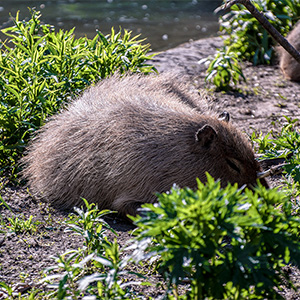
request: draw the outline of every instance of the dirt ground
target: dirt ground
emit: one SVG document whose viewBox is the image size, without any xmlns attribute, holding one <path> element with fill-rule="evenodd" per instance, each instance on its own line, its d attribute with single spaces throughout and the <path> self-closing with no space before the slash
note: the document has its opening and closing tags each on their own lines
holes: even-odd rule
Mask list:
<svg viewBox="0 0 300 300">
<path fill-rule="evenodd" d="M 46 203 L 41 202 L 31 196 L 30 191 L 23 187 L 12 187 L 2 178 L 2 186 L 1 195 L 3 199 L 10 207 L 13 213 L 17 215 L 23 215 L 28 218 L 31 214 L 35 221 L 40 221 L 37 233 L 32 235 L 0 234 L 0 280 L 10 284 L 16 284 L 16 291 L 24 291 L 34 286 L 39 286 L 38 282 L 43 269 L 53 264 L 51 255 L 61 254 L 68 249 L 82 247 L 82 242 L 79 237 L 64 232 L 65 226 L 62 222 L 67 215 L 62 212 L 55 210 Z M 272 122 L 284 119 L 283 115 L 295 118 L 300 118 L 300 84 L 288 81 L 284 79 L 277 65 L 273 66 L 253 66 L 245 63 L 243 70 L 248 83 L 241 83 L 239 92 L 224 93 L 201 90 L 200 95 L 209 98 L 214 109 L 221 112 L 225 110 L 230 113 L 232 122 L 242 130 L 250 135 L 254 130 L 266 133 L 272 128 Z M 206 67 L 198 63 L 199 60 L 213 54 L 222 44 L 221 38 L 211 38 L 187 43 L 159 54 L 152 61 L 160 72 L 171 71 L 179 74 L 197 88 L 202 89 L 206 87 L 204 80 Z M 110 218 L 109 223 L 114 227 L 118 234 L 118 242 L 123 246 L 131 237 L 132 225 L 122 219 Z M 300 271 L 295 268 L 288 268 L 287 270 L 298 287 L 298 292 L 285 290 L 284 295 L 285 299 L 300 299 Z M 157 297 L 162 294 L 164 290 L 154 287 L 147 287 L 147 295 Z M 12 214 L 2 205 L 0 211 L 2 218 L 8 218 Z M 162 279 L 158 276 L 151 278 L 155 284 Z"/>
</svg>

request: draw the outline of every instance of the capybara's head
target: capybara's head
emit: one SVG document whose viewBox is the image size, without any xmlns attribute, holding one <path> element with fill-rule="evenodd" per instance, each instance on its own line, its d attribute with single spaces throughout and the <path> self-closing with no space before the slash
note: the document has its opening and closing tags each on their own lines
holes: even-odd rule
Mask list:
<svg viewBox="0 0 300 300">
<path fill-rule="evenodd" d="M 199 169 L 207 171 L 215 178 L 220 178 L 222 186 L 226 186 L 229 181 L 232 184 L 236 182 L 240 186 L 246 185 L 251 188 L 256 185 L 258 177 L 258 173 L 261 172 L 261 166 L 255 158 L 255 156 L 251 146 L 245 135 L 240 132 L 232 125 L 228 121 L 230 116 L 225 114 L 223 120 L 210 118 L 206 118 L 206 123 L 195 132 L 195 140 L 194 149 L 195 153 L 199 155 L 200 159 Z M 261 183 L 268 188 L 268 185 L 265 179 L 260 179 Z"/>
</svg>

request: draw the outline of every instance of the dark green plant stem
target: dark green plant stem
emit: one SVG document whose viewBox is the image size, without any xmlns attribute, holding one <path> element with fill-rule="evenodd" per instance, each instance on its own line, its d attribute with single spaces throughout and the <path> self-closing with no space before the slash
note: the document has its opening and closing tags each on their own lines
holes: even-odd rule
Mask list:
<svg viewBox="0 0 300 300">
<path fill-rule="evenodd" d="M 272 37 L 275 40 L 300 64 L 300 53 L 281 35 L 272 25 L 263 14 L 259 12 L 256 8 L 251 2 L 250 0 L 235 0 L 227 2 L 223 5 L 223 9 L 227 9 L 236 4 L 241 4 L 245 6 L 249 11 L 261 24 L 268 32 Z"/>
</svg>

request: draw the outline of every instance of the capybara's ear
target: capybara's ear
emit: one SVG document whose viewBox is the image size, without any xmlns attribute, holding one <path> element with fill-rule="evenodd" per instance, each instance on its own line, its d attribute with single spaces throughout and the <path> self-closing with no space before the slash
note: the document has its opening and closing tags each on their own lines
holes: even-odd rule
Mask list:
<svg viewBox="0 0 300 300">
<path fill-rule="evenodd" d="M 221 113 L 218 118 L 219 120 L 224 121 L 228 123 L 230 120 L 230 114 L 226 111 L 225 111 Z"/>
<path fill-rule="evenodd" d="M 214 128 L 209 125 L 206 124 L 197 131 L 195 136 L 196 140 L 196 142 L 200 143 L 201 146 L 207 148 L 209 148 L 213 141 L 217 138 L 217 134 Z"/>
</svg>

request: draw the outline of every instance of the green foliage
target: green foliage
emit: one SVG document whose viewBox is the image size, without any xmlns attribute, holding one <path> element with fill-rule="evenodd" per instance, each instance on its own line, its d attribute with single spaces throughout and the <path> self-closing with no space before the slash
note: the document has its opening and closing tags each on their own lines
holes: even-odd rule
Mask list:
<svg viewBox="0 0 300 300">
<path fill-rule="evenodd" d="M 0 233 L 4 233 L 6 231 L 5 229 L 6 225 L 4 221 L 1 212 L 0 214 Z M 1 206 L 5 206 L 9 211 L 11 211 L 10 207 L 8 205 L 4 200 L 1 195 L 0 193 L 0 208 L 1 209 L 2 207 Z"/>
<path fill-rule="evenodd" d="M 94 203 L 89 204 L 84 198 L 83 200 L 86 207 L 86 211 L 81 208 L 74 208 L 76 215 L 72 215 L 70 220 L 67 223 L 67 227 L 66 231 L 71 232 L 77 235 L 84 237 L 84 256 L 88 255 L 96 251 L 99 254 L 103 254 L 104 244 L 109 243 L 105 234 L 108 229 L 115 234 L 116 234 L 114 230 L 104 221 L 103 217 L 108 214 L 112 213 L 111 211 L 107 210 L 100 211 Z"/>
<path fill-rule="evenodd" d="M 4 296 L 7 297 L 5 296 L 9 297 L 12 297 L 12 293 L 13 293 L 12 287 L 11 287 L 5 283 L 4 282 L 0 282 L 0 287 L 3 293 L 5 290 L 5 292 Z"/>
<path fill-rule="evenodd" d="M 239 63 L 239 59 L 236 52 L 232 51 L 230 47 L 219 49 L 216 53 L 214 58 L 209 57 L 205 59 L 201 59 L 199 63 L 209 63 L 209 66 L 207 70 L 207 75 L 205 79 L 206 81 L 214 84 L 218 90 L 222 90 L 226 91 L 231 89 L 232 84 L 236 85 L 241 80 L 246 81 L 243 73 Z"/>
<path fill-rule="evenodd" d="M 37 226 L 41 223 L 37 221 L 33 221 L 33 217 L 31 214 L 28 219 L 23 216 L 19 217 L 15 216 L 11 218 L 8 218 L 8 223 L 7 227 L 11 233 L 12 232 L 13 232 L 17 234 L 23 233 L 27 233 L 31 234 L 36 232 L 37 230 Z"/>
<path fill-rule="evenodd" d="M 293 119 L 284 115 L 286 122 L 281 128 L 279 132 L 272 131 L 263 137 L 261 133 L 258 137 L 255 131 L 250 138 L 259 145 L 257 149 L 258 153 L 263 153 L 265 157 L 269 157 L 272 158 L 286 155 L 291 152 L 296 153 L 294 154 L 299 154 L 300 141 L 299 124 L 299 119 Z M 272 138 L 269 137 L 272 136 Z"/>
<path fill-rule="evenodd" d="M 93 295 L 97 299 L 138 299 L 138 296 L 127 287 L 137 283 L 130 281 L 124 283 L 120 276 L 135 275 L 139 276 L 139 274 L 125 270 L 125 269 L 131 259 L 127 257 L 120 259 L 121 252 L 115 239 L 112 243 L 107 237 L 105 228 L 115 234 L 112 228 L 103 220 L 103 216 L 112 212 L 107 210 L 100 211 L 95 204 L 90 204 L 84 199 L 86 210 L 77 208 L 75 210 L 76 214 L 66 223 L 67 227 L 66 231 L 82 236 L 84 240 L 83 247 L 76 250 L 70 250 L 54 258 L 57 263 L 50 267 L 45 271 L 50 274 L 42 281 L 50 283 L 49 288 L 54 290 L 47 295 L 51 298 L 60 299 L 82 299 L 83 295 Z"/>
<path fill-rule="evenodd" d="M 38 226 L 40 223 L 39 221 L 35 221 L 33 220 L 33 216 L 31 214 L 27 219 L 24 215 L 20 215 L 19 217 L 14 214 L 9 206 L 3 199 L 1 195 L 0 196 L 0 209 L 2 205 L 8 209 L 13 215 L 13 217 L 3 218 L 1 212 L 0 215 L 0 233 L 4 233 L 7 234 L 7 232 L 12 233 L 18 234 L 25 233 L 32 234 L 37 232 Z"/>
<path fill-rule="evenodd" d="M 126 257 L 123 259 L 120 258 L 121 252 L 118 245 L 116 239 L 112 244 L 111 242 L 105 245 L 105 256 L 97 256 L 93 258 L 93 262 L 98 266 L 101 265 L 106 267 L 105 271 L 101 273 L 96 272 L 89 276 L 84 277 L 79 283 L 79 290 L 87 292 L 92 295 L 96 295 L 98 298 L 96 299 L 103 299 L 107 300 L 114 299 L 144 299 L 138 295 L 131 289 L 133 285 L 142 283 L 138 282 L 128 281 L 125 280 L 126 276 L 134 275 L 137 276 L 142 277 L 141 275 L 135 272 L 129 271 L 124 268 L 128 266 L 129 259 Z M 93 285 L 96 281 L 98 286 Z"/>
<path fill-rule="evenodd" d="M 260 64 L 269 64 L 274 54 L 274 41 L 260 23 L 251 14 L 243 5 L 235 5 L 231 7 L 230 12 L 220 17 L 220 30 L 230 37 L 225 41 L 225 45 L 230 46 L 238 55 L 241 59 L 245 59 L 254 63 L 255 65 Z M 300 15 L 300 0 L 254 0 L 251 1 L 256 8 L 265 15 L 268 20 L 281 34 L 286 35 L 297 21 Z"/>
<path fill-rule="evenodd" d="M 53 26 L 41 24 L 40 13 L 33 10 L 31 18 L 28 22 L 19 20 L 18 13 L 14 21 L 14 26 L 1 31 L 8 37 L 8 41 L 0 43 L 0 170 L 9 169 L 13 172 L 16 163 L 28 142 L 30 135 L 43 125 L 46 119 L 60 109 L 66 103 L 79 94 L 89 85 L 116 72 L 123 74 L 128 71 L 149 73 L 155 71 L 155 68 L 147 64 L 146 60 L 153 56 L 147 55 L 150 45 L 142 45 L 138 37 L 131 37 L 131 33 L 127 31 L 115 33 L 113 27 L 110 35 L 105 36 L 98 32 L 94 39 L 83 38 L 75 39 L 73 33 L 74 29 L 67 31 L 60 30 L 56 32 Z"/>
<path fill-rule="evenodd" d="M 258 135 L 258 134 L 254 132 L 251 137 L 252 140 L 257 146 L 256 152 L 264 154 L 261 158 L 285 158 L 287 164 L 284 167 L 284 172 L 283 172 L 286 177 L 285 183 L 287 184 L 285 188 L 287 192 L 292 193 L 296 197 L 300 195 L 300 143 L 299 120 L 286 117 L 285 118 L 287 122 L 281 129 L 280 132 L 276 132 L 270 131 L 267 135 L 263 136 L 262 134 Z"/>
<path fill-rule="evenodd" d="M 18 293 L 14 291 L 13 287 L 3 282 L 0 282 L 0 294 L 3 300 L 4 299 L 9 299 L 28 300 L 41 300 L 46 299 L 45 296 L 45 292 L 43 292 L 34 288 L 29 291 L 25 296 L 22 296 L 20 292 Z"/>
<path fill-rule="evenodd" d="M 208 175 L 208 181 L 205 185 L 198 181 L 198 190 L 173 188 L 170 193 L 158 195 L 159 205 L 145 204 L 144 217 L 140 216 L 133 218 L 139 228 L 138 245 L 150 239 L 153 243 L 149 244 L 147 258 L 151 255 L 161 255 L 160 267 L 164 272 L 170 286 L 176 287 L 187 277 L 191 282 L 191 290 L 181 299 L 248 299 L 279 298 L 273 286 L 279 287 L 283 273 L 280 268 L 286 263 L 296 263 L 300 261 L 300 244 L 299 239 L 300 219 L 292 215 L 292 208 L 288 197 L 276 190 L 268 190 L 260 185 L 253 192 L 246 189 L 244 193 L 235 186 L 228 185 L 225 189 L 220 189 L 220 183 Z"/>
<path fill-rule="evenodd" d="M 0 207 L 3 205 L 9 210 L 11 211 L 10 207 L 8 205 L 3 199 L 1 195 L 0 196 Z"/>
<path fill-rule="evenodd" d="M 211 62 L 207 71 L 206 81 L 213 83 L 217 89 L 227 91 L 231 88 L 232 84 L 236 85 L 241 80 L 246 81 L 239 63 L 242 60 L 252 61 L 254 65 L 261 64 L 269 64 L 274 56 L 274 50 L 275 42 L 254 16 L 242 5 L 232 5 L 229 13 L 219 17 L 220 29 L 221 32 L 229 36 L 224 42 L 225 45 L 223 49 L 218 49 L 215 57 L 202 60 L 199 62 Z M 300 14 L 300 0 L 278 0 L 274 1 L 268 0 L 252 0 L 254 6 L 267 17 L 268 21 L 284 36 L 289 32 L 298 19 Z"/>
</svg>

